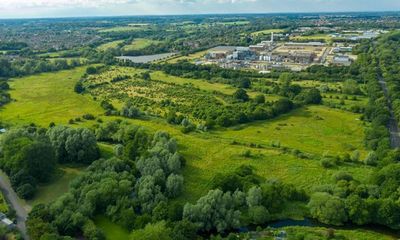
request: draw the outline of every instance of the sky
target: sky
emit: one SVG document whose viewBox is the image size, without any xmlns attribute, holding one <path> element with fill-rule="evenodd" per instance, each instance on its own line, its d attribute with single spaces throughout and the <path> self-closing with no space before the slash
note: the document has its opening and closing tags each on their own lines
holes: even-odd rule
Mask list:
<svg viewBox="0 0 400 240">
<path fill-rule="evenodd" d="M 62 17 L 98 16 L 139 15 L 200 14 L 219 13 L 277 13 L 300 12 L 341 12 L 364 11 L 400 11 L 400 0 L 0 0 L 0 18 Z"/>
</svg>

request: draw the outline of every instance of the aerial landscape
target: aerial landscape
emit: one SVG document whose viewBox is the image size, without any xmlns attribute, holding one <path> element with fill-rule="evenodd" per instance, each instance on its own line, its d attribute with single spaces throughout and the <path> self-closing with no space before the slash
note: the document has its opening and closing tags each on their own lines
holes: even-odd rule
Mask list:
<svg viewBox="0 0 400 240">
<path fill-rule="evenodd" d="M 400 3 L 393 0 L 372 1 L 262 0 L 210 1 L 112 0 L 4 0 L 0 7 L 0 239 L 65 240 L 76 239 L 99 240 L 192 240 L 213 239 L 308 240 L 321 239 L 356 240 L 400 240 Z"/>
</svg>

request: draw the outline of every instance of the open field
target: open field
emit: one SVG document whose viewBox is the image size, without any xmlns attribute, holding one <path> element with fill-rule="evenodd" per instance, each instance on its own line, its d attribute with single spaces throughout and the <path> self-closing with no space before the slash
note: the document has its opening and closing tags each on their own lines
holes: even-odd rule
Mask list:
<svg viewBox="0 0 400 240">
<path fill-rule="evenodd" d="M 42 204 L 40 203 L 46 204 L 56 199 L 68 191 L 70 182 L 75 179 L 85 169 L 83 168 L 61 167 L 58 172 L 55 180 L 53 180 L 50 184 L 44 185 L 39 185 L 38 190 L 33 200 L 26 202 L 30 205 L 33 206 L 37 204 Z"/>
<path fill-rule="evenodd" d="M 74 92 L 74 86 L 84 73 L 87 67 L 81 67 L 76 69 L 52 73 L 46 73 L 12 80 L 10 93 L 15 101 L 12 102 L 0 110 L 0 121 L 11 122 L 14 124 L 21 123 L 29 123 L 33 122 L 43 126 L 47 126 L 52 122 L 63 124 L 67 124 L 69 119 L 79 117 L 87 113 L 97 115 L 102 113 L 102 109 L 100 108 L 99 104 L 93 101 L 90 96 L 79 95 Z"/>
<path fill-rule="evenodd" d="M 100 228 L 104 233 L 106 238 L 106 240 L 124 240 L 129 239 L 129 232 L 123 228 L 107 219 L 107 218 L 103 216 L 99 216 L 95 218 L 95 222 L 96 226 Z"/>
<path fill-rule="evenodd" d="M 140 38 L 133 40 L 131 44 L 127 45 L 126 45 L 122 48 L 127 51 L 134 50 L 138 50 L 143 49 L 152 45 L 156 45 L 162 42 L 160 41 L 153 40 L 149 39 L 145 39 Z"/>
<path fill-rule="evenodd" d="M 114 41 L 106 43 L 105 43 L 97 47 L 97 49 L 104 51 L 112 48 L 115 48 L 120 44 L 124 42 L 124 40 L 116 40 L 118 41 Z"/>
<path fill-rule="evenodd" d="M 208 52 L 208 50 L 204 50 L 204 51 L 197 52 L 192 54 L 190 54 L 187 56 L 182 56 L 176 57 L 166 61 L 166 62 L 171 63 L 176 63 L 180 61 L 189 61 L 193 62 L 194 61 L 199 60 L 205 56 Z"/>
<path fill-rule="evenodd" d="M 285 32 L 285 29 L 268 29 L 264 30 L 251 33 L 252 36 L 267 35 L 271 34 L 272 33 L 281 33 Z"/>
</svg>

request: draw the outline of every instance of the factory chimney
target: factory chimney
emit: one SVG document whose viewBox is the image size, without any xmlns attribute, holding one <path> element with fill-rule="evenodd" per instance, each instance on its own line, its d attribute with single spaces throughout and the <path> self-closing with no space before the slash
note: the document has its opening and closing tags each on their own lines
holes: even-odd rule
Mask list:
<svg viewBox="0 0 400 240">
<path fill-rule="evenodd" d="M 271 43 L 275 42 L 274 41 L 274 32 L 271 32 Z"/>
</svg>

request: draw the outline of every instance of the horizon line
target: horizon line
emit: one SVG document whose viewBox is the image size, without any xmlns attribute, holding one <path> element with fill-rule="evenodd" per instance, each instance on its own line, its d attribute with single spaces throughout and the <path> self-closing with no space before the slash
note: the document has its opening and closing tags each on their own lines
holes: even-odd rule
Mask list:
<svg viewBox="0 0 400 240">
<path fill-rule="evenodd" d="M 400 10 L 388 10 L 374 11 L 369 11 L 312 11 L 306 12 L 308 11 L 303 11 L 295 12 L 297 11 L 281 12 L 267 12 L 263 13 L 259 12 L 260 13 L 254 12 L 255 13 L 248 12 L 226 13 L 217 13 L 219 12 L 211 13 L 206 13 L 174 14 L 167 14 L 169 13 L 161 14 L 155 14 L 133 15 L 98 15 L 76 16 L 50 17 L 49 16 L 45 17 L 10 17 L 4 18 L 0 17 L 0 21 L 5 20 L 37 20 L 41 19 L 45 20 L 56 19 L 73 19 L 96 18 L 110 18 L 133 17 L 169 17 L 178 16 L 176 17 L 183 16 L 215 16 L 234 15 L 238 16 L 243 15 L 276 15 L 287 14 L 285 15 L 294 14 L 292 15 L 299 14 L 348 14 L 373 13 L 396 13 L 400 14 Z"/>
</svg>

